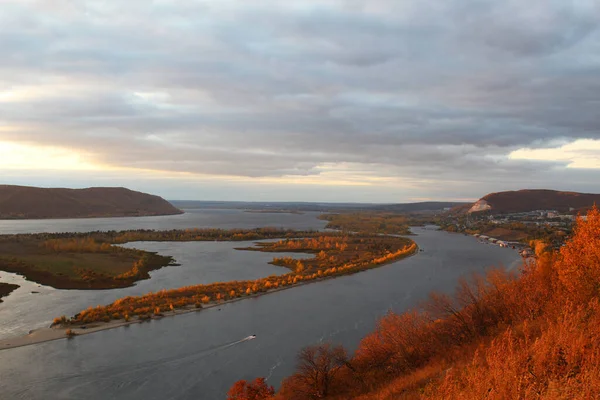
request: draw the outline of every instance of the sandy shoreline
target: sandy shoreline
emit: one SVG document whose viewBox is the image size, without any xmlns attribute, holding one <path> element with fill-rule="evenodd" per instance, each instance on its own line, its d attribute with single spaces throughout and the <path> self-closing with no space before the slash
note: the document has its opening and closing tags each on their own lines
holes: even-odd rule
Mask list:
<svg viewBox="0 0 600 400">
<path fill-rule="evenodd" d="M 154 316 L 147 320 L 142 320 L 136 319 L 128 321 L 122 320 L 116 320 L 108 322 L 95 322 L 87 324 L 81 324 L 66 326 L 42 328 L 31 331 L 28 335 L 5 339 L 0 340 L 0 351 L 25 346 L 63 339 L 76 339 L 76 336 L 85 335 L 101 331 L 135 324 L 139 324 L 168 317 L 194 312 L 198 312 L 223 305 L 261 296 L 276 292 L 335 278 L 351 275 L 353 274 L 347 274 L 338 276 L 318 278 L 307 282 L 302 282 L 287 286 L 271 289 L 265 292 L 256 293 L 246 296 L 224 301 L 209 303 L 202 306 L 202 308 L 196 308 L 192 306 L 162 313 L 162 316 Z M 417 245 L 414 252 L 396 260 L 359 271 L 354 273 L 358 273 L 382 267 L 405 259 L 419 253 L 419 248 Z M 75 337 L 68 337 L 66 333 L 68 329 L 75 333 Z M 87 327 L 83 330 L 81 326 Z"/>
<path fill-rule="evenodd" d="M 28 335 L 5 339 L 0 340 L 0 350 L 10 349 L 30 345 L 61 339 L 70 339 L 65 332 L 69 329 L 75 333 L 75 337 L 89 334 L 101 331 L 135 324 L 139 324 L 168 317 L 194 312 L 198 312 L 226 304 L 244 300 L 252 297 L 256 297 L 278 291 L 301 285 L 297 284 L 292 286 L 274 289 L 267 292 L 260 293 L 217 303 L 210 303 L 205 305 L 201 308 L 190 307 L 162 313 L 162 316 L 152 316 L 151 319 L 145 320 L 134 319 L 129 321 L 121 320 L 116 320 L 108 322 L 95 322 L 87 324 L 80 324 L 68 326 L 57 326 L 33 330 Z M 82 326 L 87 327 L 82 330 Z"/>
</svg>

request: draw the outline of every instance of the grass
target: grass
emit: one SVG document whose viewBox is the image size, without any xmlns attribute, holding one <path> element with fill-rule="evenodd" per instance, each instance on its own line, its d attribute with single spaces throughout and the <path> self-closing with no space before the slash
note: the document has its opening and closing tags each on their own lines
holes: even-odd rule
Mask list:
<svg viewBox="0 0 600 400">
<path fill-rule="evenodd" d="M 102 250 L 84 246 L 64 250 L 48 248 L 47 242 L 36 235 L 18 235 L 14 236 L 5 236 L 0 239 L 0 269 L 20 274 L 33 281 L 60 289 L 106 289 L 131 286 L 135 281 L 149 277 L 148 271 L 171 264 L 172 258 L 157 255 L 153 253 L 132 249 L 119 248 L 111 246 L 106 247 Z"/>
<path fill-rule="evenodd" d="M 130 254 L 105 254 L 83 253 L 66 253 L 64 254 L 41 254 L 25 255 L 18 257 L 24 262 L 30 265 L 33 265 L 36 270 L 44 271 L 59 275 L 63 275 L 73 279 L 78 279 L 80 275 L 76 272 L 76 268 L 84 267 L 97 273 L 108 276 L 114 277 L 127 272 L 132 268 L 133 263 L 140 258 Z"/>
</svg>

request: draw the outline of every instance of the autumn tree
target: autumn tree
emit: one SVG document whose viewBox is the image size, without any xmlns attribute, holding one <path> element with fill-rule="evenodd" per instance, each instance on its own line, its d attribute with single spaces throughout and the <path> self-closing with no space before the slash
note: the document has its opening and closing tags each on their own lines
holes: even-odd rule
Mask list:
<svg viewBox="0 0 600 400">
<path fill-rule="evenodd" d="M 272 398 L 275 392 L 273 386 L 267 385 L 265 378 L 260 377 L 251 382 L 245 380 L 241 380 L 235 383 L 228 392 L 228 400 L 264 400 Z"/>
<path fill-rule="evenodd" d="M 585 301 L 600 294 L 600 210 L 595 206 L 587 213 L 587 221 L 579 217 L 572 239 L 560 250 L 561 259 L 558 270 L 559 278 L 561 283 L 573 299 L 577 299 Z"/>
<path fill-rule="evenodd" d="M 305 399 L 309 400 L 326 398 L 334 392 L 337 384 L 336 378 L 341 370 L 347 363 L 348 357 L 345 349 L 341 346 L 334 347 L 329 344 L 324 344 L 320 345 L 307 347 L 300 351 L 298 358 L 297 372 L 284 382 L 284 386 L 281 391 L 290 393 L 290 398 L 297 399 Z"/>
</svg>

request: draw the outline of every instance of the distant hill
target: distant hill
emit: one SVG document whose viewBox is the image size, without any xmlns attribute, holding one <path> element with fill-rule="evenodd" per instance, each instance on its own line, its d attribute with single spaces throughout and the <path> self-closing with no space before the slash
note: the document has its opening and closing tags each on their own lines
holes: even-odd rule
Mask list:
<svg viewBox="0 0 600 400">
<path fill-rule="evenodd" d="M 468 212 L 474 212 L 489 211 L 495 213 L 510 213 L 525 212 L 539 210 L 555 210 L 561 212 L 568 212 L 572 209 L 575 211 L 584 210 L 589 208 L 596 204 L 600 205 L 600 194 L 593 194 L 547 190 L 520 190 L 518 191 L 508 191 L 488 194 L 474 204 Z"/>
<path fill-rule="evenodd" d="M 397 204 L 379 205 L 374 207 L 374 209 L 385 211 L 404 212 L 438 211 L 467 205 L 471 205 L 473 203 L 455 202 L 439 202 L 432 201 L 428 202 L 406 203 Z"/>
<path fill-rule="evenodd" d="M 82 189 L 45 188 L 5 185 L 0 185 L 0 219 L 37 219 L 60 218 L 111 217 L 168 215 L 179 214 L 183 212 L 160 197 L 123 188 L 102 188 L 102 187 Z"/>
<path fill-rule="evenodd" d="M 228 201 L 175 201 L 171 202 L 179 208 L 188 209 L 232 209 L 255 210 L 278 210 L 301 211 L 330 212 L 371 211 L 407 212 L 436 211 L 458 206 L 471 205 L 473 203 L 449 202 L 429 202 L 386 204 L 360 203 L 334 203 L 312 202 L 250 202 Z"/>
</svg>

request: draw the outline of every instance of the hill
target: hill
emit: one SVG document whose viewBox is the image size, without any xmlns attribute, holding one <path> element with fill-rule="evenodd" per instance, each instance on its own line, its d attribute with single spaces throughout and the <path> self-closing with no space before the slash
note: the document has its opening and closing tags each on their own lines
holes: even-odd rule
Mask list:
<svg viewBox="0 0 600 400">
<path fill-rule="evenodd" d="M 600 194 L 593 194 L 547 190 L 520 190 L 518 191 L 508 191 L 488 194 L 478 201 L 471 208 L 468 212 L 473 212 L 490 211 L 494 213 L 511 213 L 526 212 L 538 210 L 555 210 L 560 212 L 579 211 L 591 208 L 595 204 L 600 204 Z"/>
<path fill-rule="evenodd" d="M 171 215 L 183 213 L 161 197 L 134 191 L 124 188 L 91 188 L 83 189 L 43 188 L 7 185 L 0 185 L 0 219 L 38 219 L 61 218 L 113 217 Z"/>
<path fill-rule="evenodd" d="M 413 212 L 436 211 L 440 211 L 446 209 L 451 209 L 457 207 L 461 207 L 466 205 L 470 205 L 473 203 L 455 202 L 442 202 L 431 201 L 427 202 L 407 203 L 394 204 L 382 205 L 374 206 L 373 209 L 385 211 L 398 212 Z"/>
<path fill-rule="evenodd" d="M 177 200 L 172 202 L 177 207 L 188 209 L 232 209 L 255 210 L 265 211 L 272 210 L 280 211 L 285 210 L 290 211 L 307 212 L 311 211 L 320 212 L 346 212 L 369 211 L 410 212 L 437 211 L 458 206 L 471 205 L 473 203 L 449 202 L 428 202 L 385 204 L 361 203 L 337 203 L 315 202 L 252 202 L 230 201 L 193 201 Z"/>
</svg>

